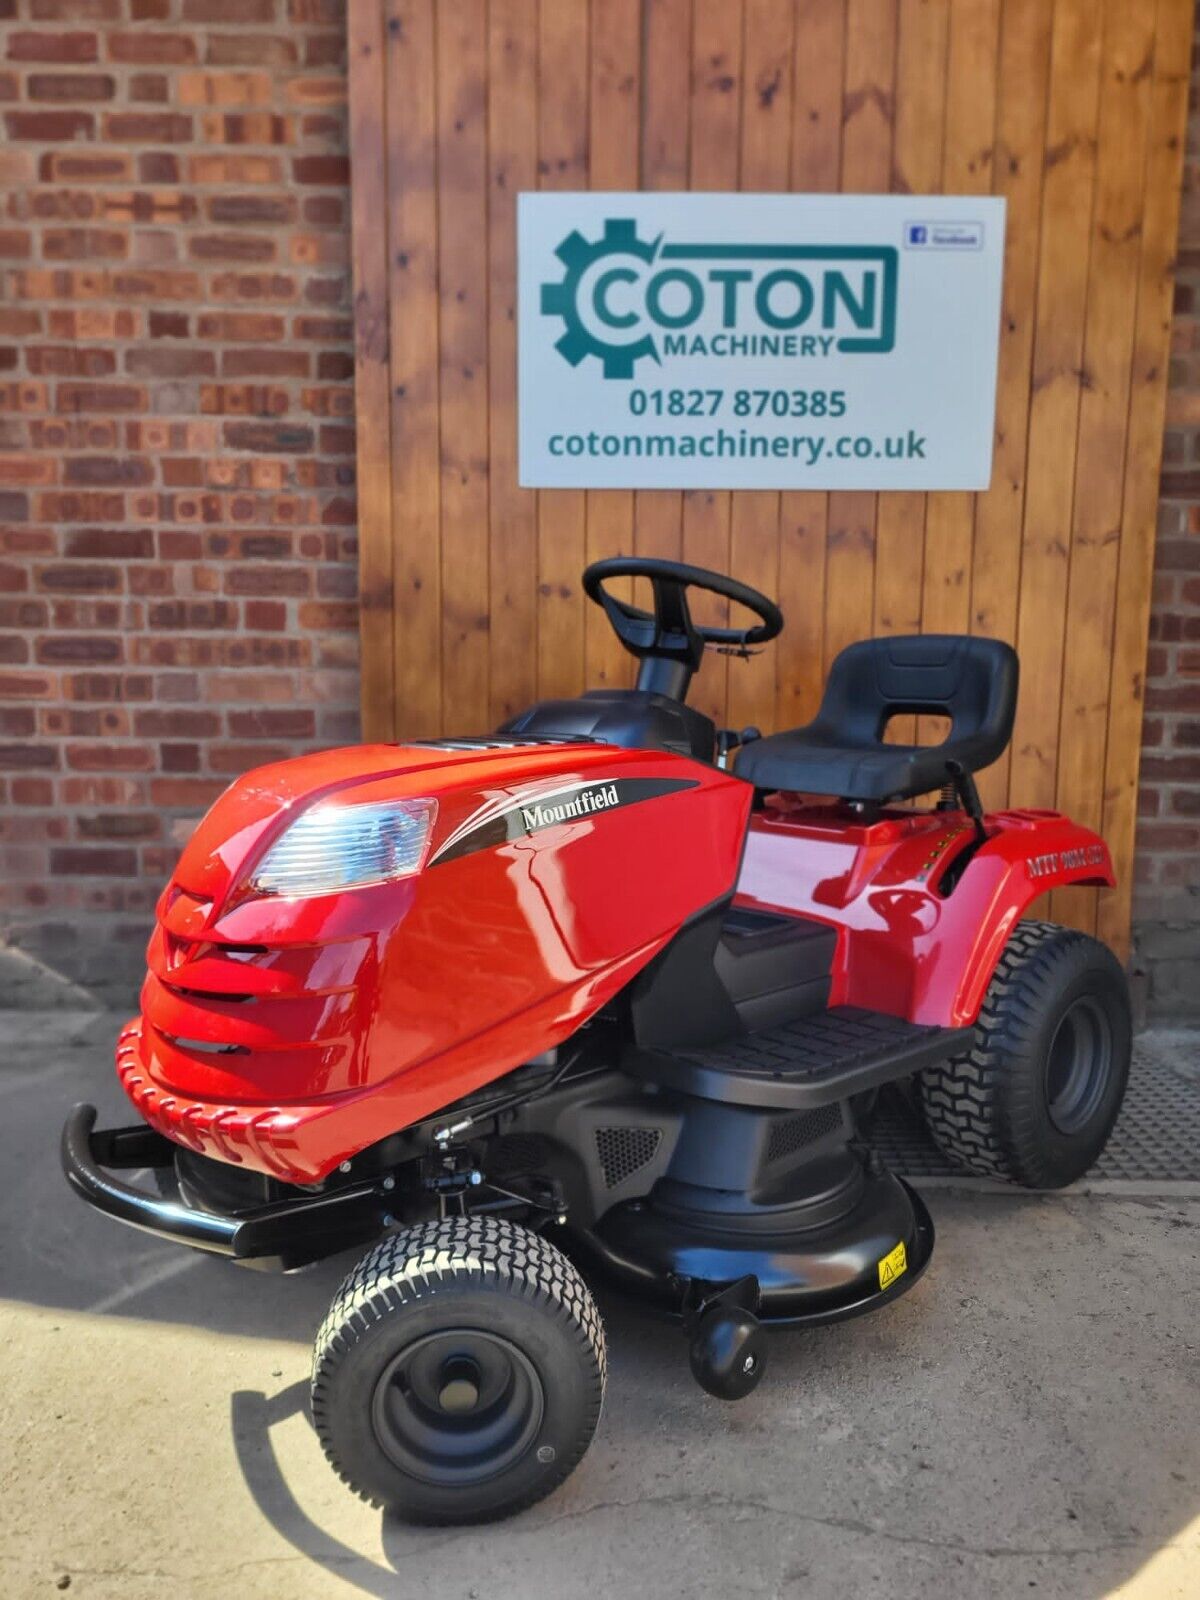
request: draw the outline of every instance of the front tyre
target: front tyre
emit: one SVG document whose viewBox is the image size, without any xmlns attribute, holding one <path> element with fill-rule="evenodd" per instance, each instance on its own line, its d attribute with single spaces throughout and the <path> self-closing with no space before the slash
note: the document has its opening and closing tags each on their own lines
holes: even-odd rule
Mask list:
<svg viewBox="0 0 1200 1600">
<path fill-rule="evenodd" d="M 532 1231 L 500 1219 L 460 1217 L 414 1226 L 383 1239 L 346 1278 L 316 1339 L 312 1383 L 312 1413 L 318 1436 L 335 1471 L 364 1498 L 411 1522 L 448 1524 L 490 1520 L 513 1514 L 552 1492 L 573 1470 L 591 1441 L 599 1417 L 605 1384 L 605 1345 L 600 1317 L 585 1282 L 562 1253 Z"/>
<path fill-rule="evenodd" d="M 970 1050 L 918 1075 L 926 1125 L 939 1147 L 957 1163 L 981 1175 L 1006 1178 L 1030 1188 L 1061 1188 L 1085 1174 L 1103 1151 L 1119 1111 L 1128 1079 L 1132 1035 L 1130 1005 L 1126 975 L 1109 948 L 1088 936 L 1054 924 L 1033 921 L 1018 923 L 1001 957 L 981 1010 Z"/>
</svg>

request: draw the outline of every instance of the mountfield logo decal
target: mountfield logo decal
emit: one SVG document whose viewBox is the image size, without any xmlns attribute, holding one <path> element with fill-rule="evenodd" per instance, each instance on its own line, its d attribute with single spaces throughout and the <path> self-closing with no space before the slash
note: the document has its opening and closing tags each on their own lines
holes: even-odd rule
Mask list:
<svg viewBox="0 0 1200 1600">
<path fill-rule="evenodd" d="M 617 784 L 611 783 L 604 786 L 580 790 L 573 798 L 557 803 L 535 804 L 531 807 L 522 807 L 522 819 L 528 832 L 618 806 L 620 802 Z"/>
<path fill-rule="evenodd" d="M 555 252 L 566 270 L 562 280 L 541 285 L 541 313 L 564 323 L 555 348 L 572 367 L 592 356 L 601 362 L 605 379 L 630 379 L 643 358 L 660 364 L 670 358 L 813 358 L 838 353 L 887 353 L 895 343 L 899 252 L 893 246 L 718 243 L 639 238 L 634 220 L 606 219 L 602 239 L 590 243 L 577 230 L 567 235 Z"/>
<path fill-rule="evenodd" d="M 598 821 L 615 810 L 696 787 L 698 780 L 632 778 L 566 785 L 517 798 L 509 792 L 491 797 L 446 840 L 430 861 L 431 866 L 483 850 L 519 841 L 548 829 L 594 820 Z"/>
</svg>

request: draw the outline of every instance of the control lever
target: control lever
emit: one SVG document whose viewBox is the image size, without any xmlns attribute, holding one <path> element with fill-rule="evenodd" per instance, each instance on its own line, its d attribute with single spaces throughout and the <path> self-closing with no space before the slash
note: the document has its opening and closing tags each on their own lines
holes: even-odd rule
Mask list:
<svg viewBox="0 0 1200 1600">
<path fill-rule="evenodd" d="M 739 733 L 729 729 L 720 729 L 717 734 L 717 750 L 716 765 L 723 770 L 729 770 L 729 757 L 733 751 L 762 737 L 761 730 L 754 726 L 748 726 Z"/>
</svg>

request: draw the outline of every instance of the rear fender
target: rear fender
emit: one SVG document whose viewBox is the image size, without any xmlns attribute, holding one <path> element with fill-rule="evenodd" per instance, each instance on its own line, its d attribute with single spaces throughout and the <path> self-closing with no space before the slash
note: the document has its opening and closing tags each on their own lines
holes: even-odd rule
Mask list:
<svg viewBox="0 0 1200 1600">
<path fill-rule="evenodd" d="M 805 818 L 804 812 L 765 813 L 753 820 L 738 892 L 739 902 L 811 917 L 837 927 L 839 933 L 830 1004 L 866 1007 L 927 1024 L 957 1027 L 974 1024 L 997 963 L 1015 924 L 1038 898 L 1057 887 L 1114 884 L 1110 853 L 1101 836 L 1054 811 L 1010 810 L 987 816 L 988 840 L 974 851 L 960 875 L 951 869 L 974 842 L 970 822 L 960 813 L 896 814 L 870 826 L 847 826 Z"/>
</svg>

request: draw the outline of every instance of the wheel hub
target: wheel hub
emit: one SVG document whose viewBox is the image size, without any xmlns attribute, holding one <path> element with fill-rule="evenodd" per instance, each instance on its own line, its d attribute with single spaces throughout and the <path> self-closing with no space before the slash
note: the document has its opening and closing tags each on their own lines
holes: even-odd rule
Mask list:
<svg viewBox="0 0 1200 1600">
<path fill-rule="evenodd" d="M 1112 1028 L 1105 1011 L 1092 996 L 1084 996 L 1069 1006 L 1059 1021 L 1048 1052 L 1045 1086 L 1047 1110 L 1051 1123 L 1060 1134 L 1070 1137 L 1086 1127 L 1104 1098 L 1114 1061 Z"/>
<path fill-rule="evenodd" d="M 377 1379 L 370 1412 L 375 1439 L 386 1456 L 405 1473 L 426 1483 L 458 1487 L 482 1482 L 511 1468 L 528 1450 L 538 1436 L 545 1408 L 542 1382 L 530 1359 L 509 1340 L 477 1329 L 447 1329 L 416 1340 L 393 1357 Z"/>
<path fill-rule="evenodd" d="M 451 1413 L 464 1413 L 474 1410 L 480 1398 L 480 1374 L 476 1363 L 468 1357 L 451 1358 L 443 1367 L 441 1376 L 442 1384 L 438 1398 L 441 1409 Z"/>
</svg>

